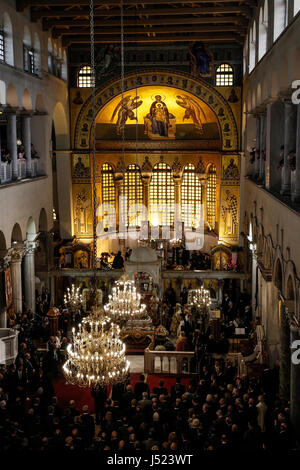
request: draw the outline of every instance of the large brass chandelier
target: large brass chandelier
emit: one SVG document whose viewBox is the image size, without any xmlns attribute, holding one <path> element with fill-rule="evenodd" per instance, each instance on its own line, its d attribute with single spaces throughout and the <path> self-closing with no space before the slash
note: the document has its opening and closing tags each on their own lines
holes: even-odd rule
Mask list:
<svg viewBox="0 0 300 470">
<path fill-rule="evenodd" d="M 146 305 L 141 303 L 141 294 L 138 293 L 134 281 L 128 279 L 123 275 L 115 284 L 115 285 L 112 289 L 112 294 L 110 294 L 108 303 L 104 306 L 104 310 L 107 316 L 113 321 L 123 327 L 130 319 L 142 318 L 145 315 Z"/>
<path fill-rule="evenodd" d="M 95 129 L 95 80 L 92 89 L 92 111 L 93 115 L 92 126 L 92 132 L 93 200 L 93 267 L 94 275 L 91 293 L 94 300 L 94 307 L 91 314 L 83 319 L 82 323 L 78 325 L 78 331 L 72 330 L 72 341 L 67 348 L 67 359 L 63 366 L 64 375 L 69 383 L 83 387 L 113 384 L 124 382 L 128 376 L 130 364 L 125 355 L 126 350 L 125 345 L 119 338 L 120 327 L 112 322 L 112 318 L 105 317 L 103 310 L 96 307 L 97 289 L 96 277 L 97 259 L 97 233 L 96 229 L 97 221 L 96 214 L 97 204 L 96 181 L 96 152 Z M 119 281 L 122 285 L 121 304 L 125 305 L 125 312 L 133 306 L 135 312 L 139 310 L 140 298 L 132 284 L 122 284 L 124 281 Z M 94 78 L 95 76 L 94 25 L 93 0 L 90 0 L 90 24 L 91 46 L 91 67 Z M 123 0 L 121 0 L 121 30 L 122 35 L 121 48 L 122 57 L 124 57 L 123 28 Z M 124 298 L 131 298 L 130 306 Z M 115 308 L 115 319 L 119 310 Z M 122 77 L 124 72 L 124 66 L 122 66 Z M 123 86 L 122 88 L 122 100 L 123 98 Z"/>
<path fill-rule="evenodd" d="M 77 289 L 73 283 L 70 289 L 68 286 L 66 294 L 64 296 L 64 304 L 72 310 L 72 311 L 77 309 L 82 303 L 82 296 L 80 292 L 80 288 L 78 286 Z"/>
<path fill-rule="evenodd" d="M 78 326 L 78 331 L 72 330 L 73 336 L 73 342 L 67 346 L 68 359 L 63 366 L 64 375 L 69 383 L 78 385 L 84 387 L 113 384 L 126 381 L 128 375 L 130 364 L 125 355 L 126 350 L 125 345 L 119 338 L 120 328 L 98 312 L 94 310 L 92 314 L 84 318 Z"/>
<path fill-rule="evenodd" d="M 202 285 L 199 289 L 192 290 L 190 293 L 190 299 L 189 304 L 194 307 L 201 312 L 205 313 L 209 308 L 211 304 L 211 299 L 209 290 L 205 289 Z"/>
</svg>

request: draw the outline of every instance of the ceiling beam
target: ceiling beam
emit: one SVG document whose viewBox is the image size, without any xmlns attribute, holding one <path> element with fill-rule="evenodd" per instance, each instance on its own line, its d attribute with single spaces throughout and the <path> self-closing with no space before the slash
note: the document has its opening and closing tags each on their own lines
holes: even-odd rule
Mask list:
<svg viewBox="0 0 300 470">
<path fill-rule="evenodd" d="M 201 25 L 210 24 L 225 24 L 230 23 L 243 25 L 247 26 L 248 22 L 244 17 L 238 16 L 222 16 L 220 17 L 183 17 L 161 18 L 150 18 L 126 20 L 124 22 L 124 26 L 155 25 L 161 25 L 190 24 L 188 25 L 195 24 Z M 51 21 L 43 20 L 43 26 L 46 30 L 54 26 L 56 30 L 61 28 L 72 27 L 89 27 L 89 22 L 86 20 L 75 21 L 71 19 L 69 20 L 57 20 Z M 121 25 L 120 20 L 115 20 L 105 21 L 96 19 L 94 23 L 95 27 L 120 27 Z"/>
<path fill-rule="evenodd" d="M 152 16 L 171 16 L 176 15 L 180 16 L 185 15 L 204 15 L 220 14 L 218 15 L 227 14 L 242 14 L 249 18 L 252 16 L 252 10 L 248 6 L 238 5 L 222 6 L 221 6 L 193 8 L 193 9 L 185 7 L 185 8 L 147 8 L 132 9 L 124 10 L 124 15 L 125 19 L 127 16 L 136 18 L 140 15 L 145 16 L 147 15 Z M 54 10 L 44 9 L 36 10 L 32 7 L 31 12 L 31 20 L 36 21 L 42 18 L 69 18 L 82 17 L 89 18 L 89 9 L 84 9 L 79 10 L 71 9 L 73 10 L 53 9 Z M 95 10 L 94 15 L 96 21 L 96 17 L 115 17 L 120 18 L 120 9 L 115 9 L 101 10 Z"/>
<path fill-rule="evenodd" d="M 125 6 L 142 5 L 155 5 L 168 4 L 172 5 L 179 4 L 188 4 L 195 5 L 202 4 L 231 3 L 235 2 L 239 4 L 243 4 L 253 6 L 257 6 L 257 0 L 139 0 L 123 0 L 123 5 Z M 86 5 L 90 5 L 90 0 L 82 0 L 78 3 L 74 0 L 17 0 L 17 4 L 24 7 L 31 6 L 63 6 Z M 94 0 L 94 7 L 103 6 L 120 6 L 120 0 Z"/>
<path fill-rule="evenodd" d="M 139 37 L 138 42 L 141 43 L 148 43 L 193 42 L 223 42 L 238 42 L 239 44 L 243 44 L 243 40 L 241 36 L 236 33 L 215 33 L 211 34 L 207 33 L 198 33 L 194 34 L 189 34 L 181 36 L 177 34 L 165 36 L 157 35 L 154 37 Z M 79 39 L 71 35 L 71 36 L 62 36 L 62 46 L 65 47 L 73 43 L 90 44 L 90 35 L 80 36 Z M 107 37 L 100 35 L 95 35 L 95 43 L 102 44 L 107 44 Z M 120 43 L 120 35 L 109 37 L 109 43 Z M 132 38 L 130 35 L 124 38 L 125 43 L 137 43 L 136 38 Z"/>
<path fill-rule="evenodd" d="M 124 32 L 125 36 L 130 35 L 160 34 L 168 34 L 185 33 L 220 32 L 231 32 L 242 33 L 246 31 L 246 28 L 242 28 L 241 26 L 222 26 L 221 31 L 219 26 L 202 26 L 200 29 L 198 25 L 190 25 L 188 26 L 157 26 L 153 28 L 133 28 Z M 83 29 L 79 27 L 74 28 L 61 30 L 52 30 L 53 37 L 56 38 L 66 35 L 68 36 L 73 35 L 80 35 L 78 36 L 89 34 L 89 29 Z M 116 28 L 102 29 L 102 28 L 94 32 L 100 36 L 105 36 L 109 38 L 112 35 L 116 35 L 120 34 L 120 29 Z"/>
</svg>

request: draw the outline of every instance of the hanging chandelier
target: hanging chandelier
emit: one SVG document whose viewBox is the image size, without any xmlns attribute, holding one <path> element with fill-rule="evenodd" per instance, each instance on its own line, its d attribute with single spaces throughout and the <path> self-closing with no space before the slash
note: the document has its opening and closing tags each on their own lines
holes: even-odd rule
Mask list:
<svg viewBox="0 0 300 470">
<path fill-rule="evenodd" d="M 110 385 L 125 381 L 128 375 L 130 364 L 125 355 L 126 349 L 125 344 L 119 339 L 120 329 L 116 324 L 111 323 L 110 319 L 104 317 L 101 311 L 95 309 L 91 315 L 84 318 L 78 326 L 78 331 L 72 330 L 72 343 L 68 345 L 67 350 L 68 358 L 63 367 L 64 375 L 68 382 L 82 387 Z"/>
<path fill-rule="evenodd" d="M 82 296 L 80 292 L 80 288 L 78 286 L 77 289 L 73 283 L 70 289 L 69 286 L 64 296 L 64 302 L 65 306 L 69 308 L 71 311 L 75 311 L 78 307 L 79 308 L 82 303 Z"/>
<path fill-rule="evenodd" d="M 190 300 L 189 302 L 191 306 L 193 306 L 199 310 L 203 312 L 205 312 L 210 307 L 211 303 L 211 299 L 209 290 L 205 289 L 202 285 L 201 288 L 190 291 Z"/>
<path fill-rule="evenodd" d="M 91 314 L 83 319 L 78 326 L 78 331 L 72 328 L 72 341 L 67 348 L 67 359 L 63 366 L 64 376 L 69 383 L 83 387 L 109 385 L 125 382 L 128 377 L 130 364 L 125 356 L 126 348 L 120 337 L 120 328 L 115 322 L 122 309 L 113 309 L 115 316 L 105 317 L 103 309 L 93 308 Z M 96 295 L 97 291 L 96 276 L 97 242 L 97 236 L 96 227 L 97 223 L 96 210 L 97 204 L 96 181 L 96 152 L 95 129 L 95 81 L 92 90 L 92 106 L 93 122 L 92 129 L 93 203 L 93 268 L 94 274 L 91 292 L 96 306 Z M 136 315 L 138 311 L 144 310 L 140 304 L 140 297 L 132 283 L 120 281 L 121 297 L 126 312 L 127 308 Z M 94 25 L 93 0 L 90 0 L 90 25 L 91 47 L 91 68 L 95 77 Z M 121 0 L 121 40 L 122 57 L 124 57 L 123 30 L 123 0 Z M 113 295 L 111 301 L 115 301 L 116 295 Z M 124 72 L 124 64 L 122 70 L 122 77 Z M 122 85 L 122 100 L 124 89 Z M 109 307 L 107 310 L 111 313 Z"/>
<path fill-rule="evenodd" d="M 108 303 L 104 306 L 104 310 L 107 316 L 114 322 L 122 326 L 126 324 L 128 320 L 140 318 L 145 315 L 146 305 L 141 303 L 141 294 L 138 293 L 134 281 L 126 278 L 126 276 L 122 276 L 115 284 L 115 285 L 112 289 L 112 294 L 110 294 Z"/>
</svg>

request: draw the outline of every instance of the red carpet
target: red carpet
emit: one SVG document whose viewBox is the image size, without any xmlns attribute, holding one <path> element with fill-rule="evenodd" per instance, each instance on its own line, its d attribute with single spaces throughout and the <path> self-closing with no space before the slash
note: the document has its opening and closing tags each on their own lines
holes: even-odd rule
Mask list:
<svg viewBox="0 0 300 470">
<path fill-rule="evenodd" d="M 83 388 L 76 386 L 68 384 L 67 383 L 64 377 L 59 377 L 54 384 L 55 393 L 58 399 L 59 405 L 64 407 L 68 404 L 70 400 L 75 400 L 77 410 L 82 410 L 83 405 L 88 405 L 91 412 L 94 412 L 94 401 L 91 395 L 91 388 Z M 140 373 L 130 373 L 130 383 L 134 386 L 139 380 Z M 111 388 L 110 386 L 108 389 L 108 395 L 110 394 Z"/>
<path fill-rule="evenodd" d="M 164 384 L 165 388 L 167 388 L 168 392 L 170 392 L 172 386 L 175 385 L 176 381 L 176 375 L 171 376 L 173 375 L 153 374 L 149 374 L 147 378 L 147 382 L 149 386 L 150 390 L 151 393 L 154 387 L 158 387 L 159 383 L 160 380 L 164 380 Z M 192 378 L 192 376 L 184 378 L 181 378 L 181 383 L 187 388 Z"/>
</svg>

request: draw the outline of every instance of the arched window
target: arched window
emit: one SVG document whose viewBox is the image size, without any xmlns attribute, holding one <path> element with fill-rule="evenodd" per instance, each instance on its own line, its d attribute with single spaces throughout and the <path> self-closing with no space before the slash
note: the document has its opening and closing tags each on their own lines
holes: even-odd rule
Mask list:
<svg viewBox="0 0 300 470">
<path fill-rule="evenodd" d="M 48 38 L 48 71 L 51 73 L 53 73 L 53 46 L 51 38 Z"/>
<path fill-rule="evenodd" d="M 217 184 L 216 173 L 216 169 L 215 165 L 211 164 L 208 171 L 207 195 L 207 222 L 212 230 L 213 229 L 215 228 L 216 218 L 216 188 Z"/>
<path fill-rule="evenodd" d="M 106 217 L 106 222 L 104 228 L 108 228 L 109 225 L 108 220 L 115 215 L 113 208 L 115 208 L 115 189 L 113 171 L 112 167 L 107 163 L 103 165 L 101 171 L 101 181 L 102 201 L 102 205 L 107 205 L 107 204 L 111 205 L 111 209 L 105 208 L 102 214 L 103 217 Z"/>
<path fill-rule="evenodd" d="M 273 38 L 274 42 L 278 38 L 285 28 L 287 24 L 287 1 L 285 0 L 278 0 L 274 1 L 274 31 Z"/>
<path fill-rule="evenodd" d="M 243 75 L 245 75 L 247 73 L 248 69 L 248 57 L 249 47 L 248 49 L 249 43 L 248 36 L 247 36 L 244 44 L 243 53 Z"/>
<path fill-rule="evenodd" d="M 181 186 L 181 204 L 182 220 L 186 227 L 191 227 L 196 226 L 196 216 L 200 213 L 199 206 L 202 202 L 201 184 L 196 174 L 195 167 L 192 163 L 185 166 Z"/>
<path fill-rule="evenodd" d="M 300 0 L 294 0 L 294 15 L 296 15 L 300 10 Z"/>
<path fill-rule="evenodd" d="M 13 66 L 14 64 L 13 38 L 13 34 L 12 23 L 8 14 L 5 12 L 3 15 L 2 33 L 3 55 L 3 59 L 0 59 L 6 62 L 8 64 Z"/>
<path fill-rule="evenodd" d="M 127 198 L 127 225 L 132 226 L 141 225 L 142 220 L 142 216 L 141 212 L 135 213 L 132 206 L 135 204 L 143 204 L 143 190 L 139 166 L 132 164 L 127 167 L 124 179 L 124 183 L 125 195 Z"/>
<path fill-rule="evenodd" d="M 39 37 L 37 33 L 35 33 L 34 38 L 34 73 L 38 75 L 41 75 L 41 47 Z"/>
<path fill-rule="evenodd" d="M 267 50 L 267 44 L 268 22 L 268 4 L 267 0 L 266 0 L 263 8 L 260 9 L 259 22 L 259 32 L 258 53 L 258 60 L 260 60 L 265 54 Z"/>
<path fill-rule="evenodd" d="M 226 63 L 224 63 L 219 66 L 216 71 L 216 86 L 233 86 L 234 82 L 234 74 L 232 66 Z"/>
<path fill-rule="evenodd" d="M 79 71 L 78 73 L 77 84 L 78 87 L 93 87 L 95 83 L 94 77 L 93 76 L 92 71 L 90 66 L 83 66 Z"/>
<path fill-rule="evenodd" d="M 150 188 L 150 203 L 151 223 L 155 226 L 160 225 L 171 226 L 174 221 L 174 183 L 170 166 L 162 162 L 154 165 Z"/>
<path fill-rule="evenodd" d="M 254 22 L 252 28 L 250 29 L 249 40 L 249 72 L 250 72 L 254 69 L 256 61 L 256 22 Z"/>
<path fill-rule="evenodd" d="M 32 47 L 32 45 L 31 34 L 29 29 L 26 25 L 24 29 L 23 44 L 23 67 L 26 72 L 33 74 L 35 73 L 35 64 L 34 51 Z"/>
</svg>

